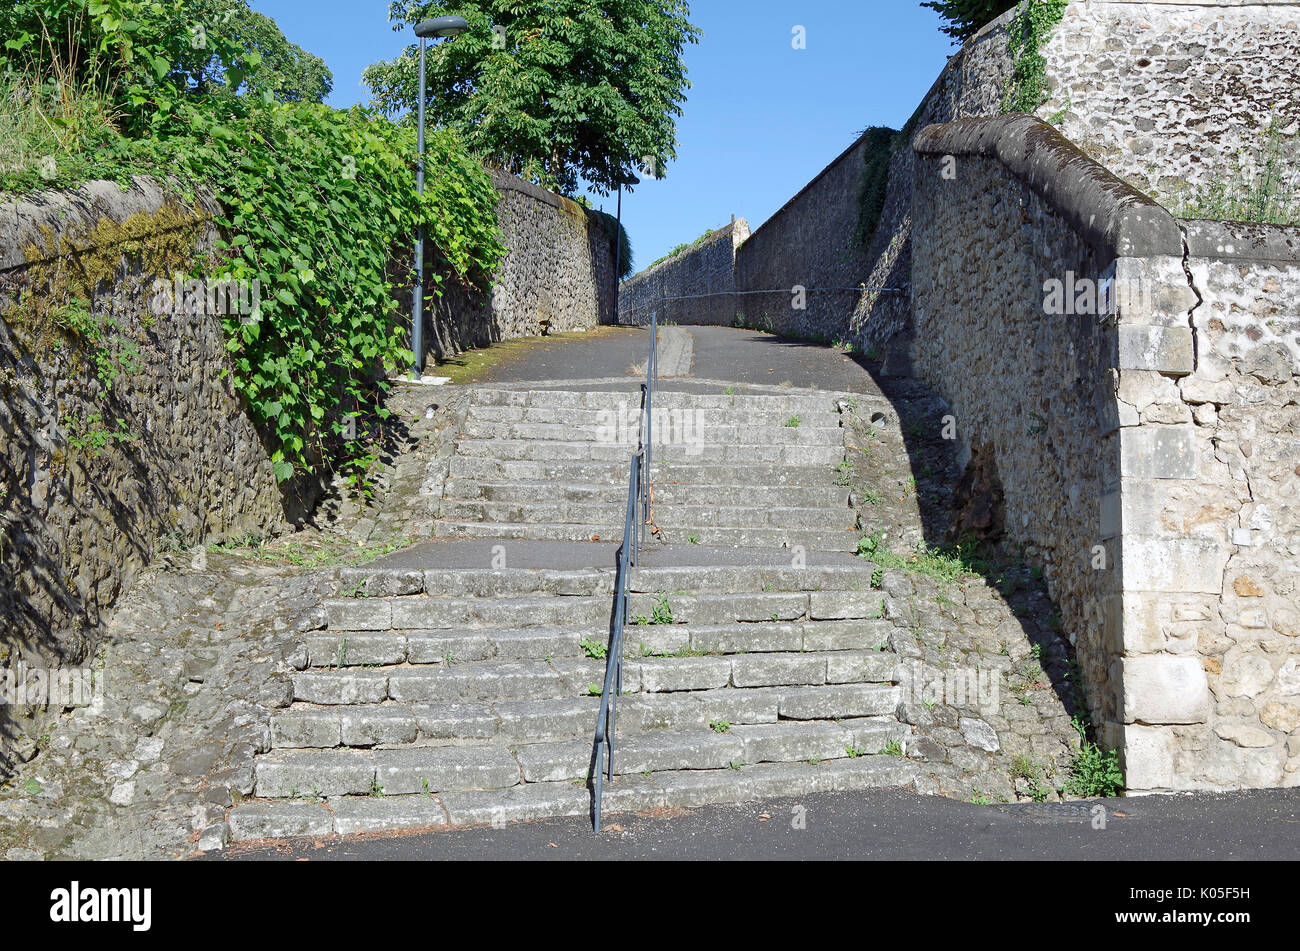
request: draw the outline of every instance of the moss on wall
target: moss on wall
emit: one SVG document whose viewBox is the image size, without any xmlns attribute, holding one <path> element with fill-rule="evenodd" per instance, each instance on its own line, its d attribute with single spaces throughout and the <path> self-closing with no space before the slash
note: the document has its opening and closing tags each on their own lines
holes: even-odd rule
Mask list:
<svg viewBox="0 0 1300 951">
<path fill-rule="evenodd" d="M 28 267 L 11 303 L 0 315 L 28 351 L 43 354 L 59 347 L 61 342 L 99 344 L 104 328 L 88 316 L 89 305 L 106 286 L 134 279 L 138 282 L 193 269 L 196 262 L 195 248 L 206 226 L 201 208 L 188 209 L 170 200 L 155 212 L 140 211 L 119 222 L 107 214 L 86 227 L 56 234 L 52 225 L 40 227 L 41 238 L 22 248 Z"/>
</svg>

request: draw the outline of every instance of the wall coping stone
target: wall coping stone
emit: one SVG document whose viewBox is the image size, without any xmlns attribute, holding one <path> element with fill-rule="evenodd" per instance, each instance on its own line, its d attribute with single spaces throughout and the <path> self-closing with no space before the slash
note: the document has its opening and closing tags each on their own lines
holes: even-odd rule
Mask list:
<svg viewBox="0 0 1300 951">
<path fill-rule="evenodd" d="M 585 220 L 587 217 L 586 210 L 578 203 L 497 168 L 487 168 L 494 186 L 499 192 L 510 191 L 530 197 L 538 201 Z"/>
<path fill-rule="evenodd" d="M 1243 260 L 1292 264 L 1300 264 L 1300 227 L 1243 222 L 1204 220 L 1180 220 L 1190 257 L 1220 260 Z"/>
<path fill-rule="evenodd" d="M 1062 215 L 1103 258 L 1166 256 L 1183 257 L 1183 238 L 1177 223 L 1167 210 L 1092 159 L 1049 124 L 1029 115 L 1015 115 L 991 118 L 971 118 L 925 127 L 913 140 L 914 151 L 923 156 L 976 156 L 998 160 Z"/>
</svg>

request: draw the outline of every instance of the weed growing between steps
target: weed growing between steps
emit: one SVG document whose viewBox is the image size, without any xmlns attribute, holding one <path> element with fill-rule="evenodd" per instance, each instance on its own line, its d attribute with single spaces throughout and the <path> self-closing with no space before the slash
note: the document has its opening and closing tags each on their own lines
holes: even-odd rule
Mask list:
<svg viewBox="0 0 1300 951">
<path fill-rule="evenodd" d="M 986 563 L 975 554 L 976 545 L 970 541 L 955 545 L 930 549 L 922 541 L 911 555 L 899 555 L 883 546 L 884 529 L 880 529 L 874 535 L 859 540 L 857 555 L 884 569 L 897 569 L 952 584 L 976 577 L 987 567 Z M 878 586 L 873 577 L 873 587 Z"/>
<path fill-rule="evenodd" d="M 323 534 L 313 538 L 291 538 L 276 540 L 264 540 L 252 535 L 223 544 L 208 546 L 209 551 L 240 555 L 249 559 L 267 564 L 293 566 L 311 569 L 362 565 L 414 545 L 416 540 L 411 538 L 402 538 L 375 545 L 359 544 L 345 538 Z"/>
</svg>

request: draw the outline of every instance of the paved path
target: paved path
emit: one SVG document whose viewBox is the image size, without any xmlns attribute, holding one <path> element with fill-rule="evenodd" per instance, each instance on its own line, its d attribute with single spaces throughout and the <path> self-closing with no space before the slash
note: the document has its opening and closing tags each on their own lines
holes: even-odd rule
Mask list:
<svg viewBox="0 0 1300 951">
<path fill-rule="evenodd" d="M 1042 805 L 983 806 L 886 789 L 699 809 L 672 817 L 618 816 L 615 825 L 597 839 L 584 819 L 560 819 L 412 836 L 314 843 L 307 840 L 276 849 L 241 849 L 210 857 L 282 860 L 572 860 L 576 859 L 855 860 L 1294 860 L 1300 848 L 1300 791 L 1280 790 L 1101 800 L 1107 811 L 1105 830 L 1092 828 L 1092 802 Z M 807 823 L 803 831 L 791 828 L 799 806 Z"/>
<path fill-rule="evenodd" d="M 824 345 L 733 328 L 697 326 L 661 327 L 666 339 L 661 342 L 660 371 L 667 378 L 725 379 L 738 384 L 783 385 L 870 394 L 881 393 L 869 370 L 865 360 Z M 490 383 L 550 382 L 626 376 L 631 384 L 643 374 L 648 346 L 648 330 L 628 329 L 589 340 L 572 340 L 540 345 L 490 374 Z"/>
</svg>

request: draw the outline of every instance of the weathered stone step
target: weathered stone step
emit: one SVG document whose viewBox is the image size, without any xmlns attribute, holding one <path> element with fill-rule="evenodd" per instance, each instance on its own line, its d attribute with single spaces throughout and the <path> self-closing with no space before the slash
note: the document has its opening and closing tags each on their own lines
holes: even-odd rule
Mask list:
<svg viewBox="0 0 1300 951">
<path fill-rule="evenodd" d="M 757 527 L 851 529 L 856 523 L 856 513 L 846 506 L 833 508 L 804 508 L 759 506 L 675 505 L 664 502 L 656 497 L 655 521 L 661 528 L 690 530 L 707 527 Z M 627 503 L 549 502 L 501 502 L 444 500 L 439 510 L 440 517 L 449 521 L 477 521 L 497 523 L 563 524 L 622 526 Z"/>
<path fill-rule="evenodd" d="M 842 445 L 697 444 L 654 446 L 653 458 L 670 466 L 701 462 L 706 458 L 711 465 L 736 465 L 759 464 L 799 466 L 835 466 L 846 457 Z M 462 439 L 457 442 L 457 455 L 508 461 L 574 461 L 615 462 L 628 460 L 635 447 L 628 445 L 567 440 L 513 439 Z"/>
<path fill-rule="evenodd" d="M 591 792 L 586 786 L 571 782 L 521 784 L 497 790 L 451 791 L 434 794 L 335 797 L 328 802 L 255 801 L 241 804 L 230 810 L 229 821 L 233 840 L 337 835 L 460 826 L 591 814 Z M 604 805 L 606 813 L 661 808 L 689 808 L 716 803 L 727 803 L 905 785 L 916 778 L 916 763 L 896 756 L 871 755 L 809 763 L 769 763 L 731 769 L 652 772 L 650 776 L 617 776 L 604 787 Z"/>
<path fill-rule="evenodd" d="M 624 453 L 620 459 L 606 462 L 576 461 L 572 459 L 538 460 L 505 460 L 483 456 L 454 455 L 450 460 L 449 472 L 452 479 L 474 479 L 498 482 L 540 481 L 561 482 L 591 482 L 622 486 L 625 493 L 629 474 L 630 453 Z M 651 480 L 657 485 L 702 485 L 725 484 L 748 487 L 833 486 L 837 476 L 833 466 L 821 465 L 748 464 L 723 465 L 706 458 L 695 461 L 665 464 L 662 458 L 654 456 Z"/>
<path fill-rule="evenodd" d="M 655 447 L 689 444 L 712 446 L 731 444 L 771 444 L 813 446 L 841 446 L 843 441 L 842 429 L 825 426 L 805 426 L 797 413 L 780 422 L 749 425 L 736 425 L 725 419 L 712 419 L 706 413 L 698 417 L 656 419 L 653 434 Z M 479 440 L 533 440 L 601 443 L 620 446 L 626 451 L 635 450 L 640 436 L 640 428 L 637 422 L 611 418 L 608 422 L 594 423 L 555 422 L 549 423 L 517 423 L 471 420 L 466 423 L 460 438 Z"/>
<path fill-rule="evenodd" d="M 802 547 L 805 551 L 848 552 L 857 550 L 860 533 L 848 530 L 811 530 L 772 528 L 701 527 L 697 529 L 665 529 L 663 541 L 672 544 L 687 544 L 694 535 L 694 543 L 708 547 L 751 548 L 787 548 Z M 435 537 L 456 538 L 487 538 L 565 541 L 619 541 L 623 525 L 530 524 L 439 520 L 434 523 Z"/>
<path fill-rule="evenodd" d="M 602 426 L 624 419 L 639 420 L 641 412 L 639 397 L 620 405 L 616 402 L 600 409 L 570 407 L 522 407 L 473 404 L 468 408 L 467 417 L 468 422 L 560 424 L 578 426 Z M 754 410 L 734 407 L 723 409 L 703 408 L 708 420 L 736 427 L 784 427 L 793 415 L 799 415 L 799 427 L 841 430 L 841 414 L 832 406 L 808 412 L 805 407 L 787 405 L 764 410 Z M 669 413 L 681 412 L 683 406 L 664 408 L 661 403 L 654 420 L 657 426 L 660 421 L 660 412 Z"/>
<path fill-rule="evenodd" d="M 509 750 L 498 744 L 469 747 L 434 747 L 369 751 L 349 750 L 294 750 L 274 751 L 259 758 L 255 765 L 255 795 L 260 798 L 287 798 L 329 796 L 432 793 L 447 790 L 498 789 L 516 785 L 520 780 L 520 768 Z"/>
<path fill-rule="evenodd" d="M 506 789 L 521 782 L 553 782 L 588 778 L 592 760 L 592 741 L 585 739 L 525 743 L 512 748 L 501 745 L 403 747 L 396 749 L 309 749 L 275 750 L 258 758 L 255 767 L 255 796 L 266 799 L 343 796 L 432 794 L 452 790 Z M 779 722 L 711 728 L 630 732 L 618 741 L 614 758 L 614 775 L 686 770 L 734 768 L 768 762 L 812 762 L 881 754 L 891 742 L 902 742 L 907 729 L 899 723 L 876 719 L 859 719 L 840 722 Z"/>
<path fill-rule="evenodd" d="M 848 506 L 849 488 L 832 485 L 743 486 L 734 484 L 708 485 L 693 485 L 659 482 L 653 485 L 656 504 L 729 506 L 740 505 L 775 505 L 800 508 L 808 507 L 843 508 Z M 445 497 L 453 499 L 524 503 L 559 501 L 616 503 L 625 502 L 628 486 L 608 483 L 569 483 L 550 481 L 492 482 L 473 479 L 452 479 L 444 487 Z M 822 474 L 820 482 L 827 482 Z"/>
<path fill-rule="evenodd" d="M 609 629 L 542 626 L 515 630 L 445 631 L 325 632 L 305 636 L 309 668 L 338 668 L 478 662 L 492 660 L 539 660 L 588 656 L 583 644 L 607 649 Z M 808 651 L 881 651 L 889 649 L 893 623 L 881 620 L 840 620 L 779 623 L 741 623 L 710 625 L 668 624 L 634 624 L 625 631 L 624 652 L 629 657 L 684 654 L 774 653 Z"/>
<path fill-rule="evenodd" d="M 381 703 L 388 700 L 404 703 L 558 699 L 563 697 L 599 695 L 606 671 L 606 660 L 583 658 L 419 664 L 370 668 L 317 668 L 293 674 L 294 701 L 326 706 Z M 773 686 L 826 686 L 829 690 L 888 682 L 894 675 L 894 658 L 889 654 L 868 651 L 740 654 L 709 656 L 648 657 L 623 661 L 623 692 L 665 693 Z M 884 710 L 873 707 L 869 712 L 826 714 L 848 716 L 874 716 L 894 708 L 886 696 Z M 847 698 L 829 694 L 835 702 L 865 702 L 865 696 L 854 693 Z"/>
<path fill-rule="evenodd" d="M 350 598 L 329 599 L 324 604 L 328 628 L 332 631 L 362 632 L 383 631 L 407 631 L 418 632 L 470 628 L 504 628 L 568 626 L 582 631 L 607 624 L 611 618 L 613 599 L 602 597 L 545 597 L 529 596 L 497 599 L 423 596 Z M 871 619 L 878 618 L 882 592 L 865 589 L 861 590 L 768 591 L 690 594 L 676 591 L 634 593 L 629 598 L 629 620 L 670 613 L 675 624 L 727 624 L 735 622 L 814 620 Z M 643 587 L 659 580 L 689 582 L 688 575 L 659 568 L 660 575 L 643 575 Z"/>
<path fill-rule="evenodd" d="M 595 597 L 612 595 L 615 572 L 614 567 L 565 570 L 514 568 L 495 569 L 481 568 L 391 569 L 376 564 L 341 570 L 338 591 L 343 596 L 385 597 L 422 594 L 473 597 L 509 597 L 543 594 Z M 848 590 L 862 590 L 869 586 L 876 567 L 864 560 L 845 564 L 808 565 L 800 568 L 777 565 L 682 565 L 632 568 L 629 579 L 630 590 L 637 592 L 684 591 L 692 594 Z"/>
<path fill-rule="evenodd" d="M 271 717 L 271 742 L 274 749 L 332 749 L 340 746 L 358 748 L 495 742 L 509 744 L 558 740 L 590 740 L 601 698 L 582 696 L 544 699 L 399 704 L 391 702 L 337 706 L 298 704 Z M 824 687 L 787 686 L 762 688 L 726 688 L 689 692 L 631 694 L 620 697 L 617 707 L 618 736 L 658 730 L 721 728 L 725 725 L 770 724 L 780 721 L 783 705 L 798 713 L 835 711 L 819 717 L 801 717 L 799 723 L 830 719 L 855 728 L 880 722 L 894 728 L 897 693 L 889 689 L 866 692 L 861 689 L 847 699 L 837 694 L 824 695 Z"/>
<path fill-rule="evenodd" d="M 682 408 L 735 410 L 776 414 L 794 412 L 838 412 L 836 397 L 830 394 L 710 394 L 660 390 L 655 395 L 655 407 L 660 408 Z M 472 404 L 478 406 L 553 407 L 579 409 L 616 409 L 620 403 L 639 405 L 640 390 L 631 388 L 619 391 L 519 390 L 476 388 L 471 397 Z"/>
<path fill-rule="evenodd" d="M 495 599 L 409 596 L 392 598 L 344 598 L 325 601 L 327 624 L 331 630 L 357 631 L 417 630 L 471 627 L 507 627 L 569 625 L 586 628 L 608 623 L 612 613 L 611 599 L 607 597 L 523 597 Z"/>
<path fill-rule="evenodd" d="M 891 740 L 901 740 L 904 734 L 902 725 L 865 720 L 861 725 L 826 723 L 778 723 L 730 727 L 725 733 L 712 730 L 678 730 L 628 734 L 617 741 L 614 758 L 614 775 L 683 770 L 725 769 L 768 762 L 809 762 L 835 759 L 880 753 Z M 552 782 L 587 778 L 591 766 L 592 742 L 584 739 L 519 746 L 515 751 L 525 782 Z"/>
</svg>

